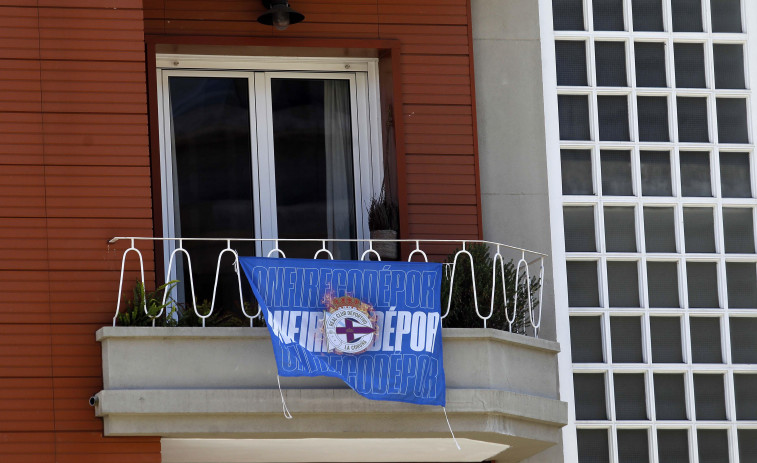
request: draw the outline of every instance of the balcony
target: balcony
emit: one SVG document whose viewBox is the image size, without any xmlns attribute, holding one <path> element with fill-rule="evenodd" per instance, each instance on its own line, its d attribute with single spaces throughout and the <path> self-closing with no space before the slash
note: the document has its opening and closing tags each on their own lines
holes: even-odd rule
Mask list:
<svg viewBox="0 0 757 463">
<path fill-rule="evenodd" d="M 541 315 L 540 288 L 514 308 L 527 312 L 520 316 L 513 312 L 496 318 L 497 305 L 475 297 L 476 307 L 466 307 L 481 327 L 442 329 L 449 421 L 461 448 L 457 450 L 440 407 L 367 400 L 334 378 L 282 378 L 279 391 L 274 357 L 267 327 L 204 327 L 116 326 L 101 328 L 96 335 L 102 347 L 104 389 L 92 398 L 96 415 L 103 418 L 105 436 L 162 436 L 163 461 L 203 462 L 216 461 L 284 462 L 291 461 L 519 461 L 560 442 L 560 429 L 567 421 L 567 405 L 559 400 L 557 378 L 557 343 L 537 338 Z M 445 272 L 453 289 L 455 277 L 461 281 L 465 272 L 474 270 L 468 259 L 475 246 L 484 246 L 491 254 L 495 269 L 512 257 L 516 283 L 542 272 L 542 255 L 496 243 L 421 241 L 403 242 L 412 260 L 429 259 L 424 249 L 458 248 Z M 132 253 L 138 254 L 141 244 L 151 248 L 151 239 L 130 239 L 123 261 Z M 451 317 L 462 309 L 451 306 L 456 297 L 442 298 L 442 314 Z M 490 327 L 496 319 L 507 329 L 517 320 L 526 321 L 513 333 Z M 474 277 L 464 281 L 506 281 L 497 274 Z M 365 241 L 361 259 L 374 255 L 374 243 Z M 282 411 L 282 395 L 293 417 L 286 420 Z M 506 297 L 515 298 L 515 288 L 503 288 Z M 272 241 L 272 255 L 279 245 Z M 247 314 L 251 325 L 255 314 Z M 234 249 L 233 239 L 226 248 Z"/>
</svg>

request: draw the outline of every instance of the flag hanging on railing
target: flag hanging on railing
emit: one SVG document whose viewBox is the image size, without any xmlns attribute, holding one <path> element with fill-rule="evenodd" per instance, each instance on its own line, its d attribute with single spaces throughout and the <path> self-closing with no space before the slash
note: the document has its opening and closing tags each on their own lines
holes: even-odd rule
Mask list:
<svg viewBox="0 0 757 463">
<path fill-rule="evenodd" d="M 359 394 L 370 399 L 445 406 L 445 378 L 443 366 L 440 301 L 442 265 L 433 263 L 350 261 L 241 257 L 240 262 L 263 312 L 271 337 L 280 376 L 328 376 L 340 378 Z"/>
</svg>

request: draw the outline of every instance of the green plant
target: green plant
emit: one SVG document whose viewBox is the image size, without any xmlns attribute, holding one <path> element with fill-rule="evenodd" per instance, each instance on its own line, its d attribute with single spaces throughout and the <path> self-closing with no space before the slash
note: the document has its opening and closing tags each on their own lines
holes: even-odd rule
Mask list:
<svg viewBox="0 0 757 463">
<path fill-rule="evenodd" d="M 246 317 L 244 319 L 234 314 L 215 307 L 214 313 L 205 319 L 205 326 L 224 327 L 241 327 L 250 326 L 249 321 Z M 176 311 L 176 317 L 173 312 L 169 314 L 170 321 L 168 326 L 199 327 L 203 326 L 202 317 L 198 316 L 194 309 L 187 304 L 179 304 Z M 197 312 L 205 315 L 210 312 L 211 306 L 210 300 L 205 300 L 197 305 Z"/>
<path fill-rule="evenodd" d="M 121 312 L 117 315 L 117 324 L 121 326 L 152 326 L 154 318 L 157 325 L 161 325 L 165 317 L 156 318 L 164 309 L 170 312 L 174 310 L 176 305 L 174 300 L 170 297 L 170 291 L 179 283 L 176 280 L 168 282 L 160 286 L 151 292 L 146 292 L 144 285 L 140 280 L 137 280 L 133 292 L 133 298 L 127 302 L 125 310 Z M 169 295 L 163 303 L 163 292 L 168 292 Z M 146 306 L 147 314 L 145 311 Z"/>
<path fill-rule="evenodd" d="M 386 190 L 383 186 L 381 192 L 378 196 L 371 199 L 368 209 L 369 230 L 399 230 L 398 221 L 399 223 L 398 207 L 397 203 L 391 198 L 391 195 L 387 194 Z"/>
<path fill-rule="evenodd" d="M 461 255 L 458 259 L 455 271 L 450 311 L 444 322 L 444 326 L 466 328 L 483 327 L 483 320 L 477 315 L 475 310 L 470 260 L 467 256 Z M 542 282 L 535 276 L 528 281 L 522 272 L 516 284 L 516 265 L 511 260 L 504 263 L 504 277 L 507 296 L 507 313 L 513 320 L 513 311 L 515 310 L 512 332 L 524 334 L 530 322 L 528 311 L 528 290 L 530 285 L 532 310 L 538 310 L 538 293 Z M 492 270 L 494 262 L 487 245 L 482 244 L 472 244 L 465 247 L 472 256 L 475 273 L 476 291 L 479 313 L 483 316 L 488 316 L 491 307 L 492 287 Z M 497 262 L 494 297 L 494 311 L 486 326 L 510 332 L 510 326 L 504 309 L 501 271 Z M 446 310 L 449 297 L 452 266 L 450 265 L 443 278 L 441 295 L 442 313 Z M 458 249 L 447 257 L 446 264 L 453 264 Z M 514 292 L 516 288 L 518 294 L 516 311 Z"/>
<path fill-rule="evenodd" d="M 133 292 L 133 296 L 131 300 L 126 301 L 126 308 L 117 315 L 117 325 L 122 326 L 153 326 L 153 317 L 156 326 L 178 327 L 202 327 L 202 317 L 198 316 L 191 304 L 183 303 L 178 303 L 169 295 L 179 281 L 172 281 L 160 286 L 151 292 L 146 292 L 143 284 L 137 279 Z M 206 318 L 204 325 L 218 327 L 241 327 L 250 326 L 249 318 L 215 307 L 212 315 Z M 198 304 L 197 311 L 204 315 L 210 312 L 211 304 L 209 300 L 204 300 Z M 245 302 L 245 309 L 247 313 L 254 314 L 258 309 L 251 309 L 249 303 Z M 262 318 L 253 320 L 254 326 L 265 326 Z M 169 292 L 165 303 L 163 303 L 164 290 Z M 145 304 L 149 313 L 144 313 Z M 166 312 L 158 316 L 163 308 Z"/>
</svg>

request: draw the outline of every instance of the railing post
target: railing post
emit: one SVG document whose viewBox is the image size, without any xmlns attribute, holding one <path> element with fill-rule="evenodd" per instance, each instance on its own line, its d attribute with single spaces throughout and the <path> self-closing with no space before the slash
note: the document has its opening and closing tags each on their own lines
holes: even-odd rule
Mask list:
<svg viewBox="0 0 757 463">
<path fill-rule="evenodd" d="M 420 249 L 419 240 L 416 240 L 416 249 L 410 252 L 408 256 L 408 262 L 411 262 L 414 254 L 417 253 L 421 254 L 423 257 L 425 262 L 428 262 L 428 258 L 425 252 Z"/>
<path fill-rule="evenodd" d="M 368 241 L 369 245 L 369 249 L 368 249 L 361 254 L 360 260 L 363 261 L 365 260 L 365 256 L 369 253 L 371 253 L 371 252 L 376 255 L 378 261 L 381 261 L 381 257 L 379 253 L 373 249 L 373 239 L 369 239 Z"/>
<path fill-rule="evenodd" d="M 178 252 L 182 252 L 186 257 L 190 281 L 190 286 L 192 297 L 193 308 L 196 314 L 202 319 L 197 309 L 195 290 L 193 279 L 193 273 L 191 261 L 191 258 L 187 250 L 183 248 L 183 239 L 178 239 L 178 247 L 171 253 L 167 269 L 165 281 L 168 283 L 168 279 L 170 275 L 172 265 L 175 257 Z M 162 303 L 164 304 L 169 293 L 169 288 L 167 287 L 163 297 Z M 154 320 L 162 313 L 163 309 L 161 311 L 156 317 L 152 317 L 154 326 Z M 204 325 L 204 317 L 203 319 L 203 327 Z"/>
<path fill-rule="evenodd" d="M 143 289 L 145 284 L 144 267 L 143 258 L 141 253 L 135 246 L 135 239 L 131 237 L 130 243 L 131 243 L 130 247 L 125 250 L 122 259 L 119 287 L 116 311 L 113 318 L 113 326 L 116 326 L 116 322 L 120 309 L 122 293 L 123 281 L 125 270 L 125 263 L 128 253 L 132 251 L 136 252 L 139 258 L 141 277 L 141 282 Z M 144 301 L 144 310 L 147 314 L 147 309 L 146 300 Z"/>
<path fill-rule="evenodd" d="M 462 249 L 455 253 L 453 263 L 444 263 L 445 278 L 448 278 L 450 292 L 442 319 L 449 317 L 458 261 L 462 255 L 467 256 L 471 272 L 474 309 L 476 314 L 486 328 L 496 309 L 496 289 L 499 284 L 502 288 L 504 309 L 509 331 L 519 329 L 518 320 L 520 298 L 527 297 L 529 323 L 533 330 L 534 336 L 538 337 L 542 314 L 541 300 L 543 296 L 544 262 L 545 254 L 505 244 L 478 240 L 390 240 L 401 242 L 414 242 L 416 247 L 407 255 L 410 263 L 416 254 L 420 254 L 424 262 L 429 262 L 429 257 L 420 245 L 421 241 L 435 243 L 462 243 Z M 274 241 L 274 248 L 267 253 L 268 258 L 276 254 L 285 259 L 286 255 L 279 245 L 279 238 L 163 238 L 141 237 L 114 237 L 108 243 L 113 243 L 120 240 L 130 240 L 130 247 L 125 250 L 122 257 L 117 304 L 112 324 L 116 325 L 122 299 L 126 260 L 129 253 L 135 252 L 139 258 L 141 283 L 144 287 L 144 260 L 141 252 L 136 246 L 136 240 L 168 241 L 178 241 L 178 247 L 171 252 L 168 262 L 163 299 L 163 307 L 175 285 L 167 285 L 177 253 L 182 253 L 186 256 L 193 308 L 197 316 L 202 319 L 202 326 L 206 326 L 206 320 L 215 312 L 215 303 L 217 296 L 221 262 L 225 253 L 231 252 L 234 258 L 233 265 L 237 278 L 237 287 L 242 312 L 250 321 L 251 327 L 255 318 L 261 316 L 262 308 L 258 307 L 257 313 L 252 316 L 246 311 L 245 307 L 240 265 L 238 252 L 231 248 L 231 241 L 265 242 Z M 226 241 L 226 246 L 218 255 L 213 291 L 209 313 L 205 315 L 200 314 L 197 306 L 191 257 L 183 245 L 183 240 L 202 241 Z M 492 260 L 492 270 L 490 310 L 487 315 L 482 315 L 478 300 L 475 262 L 467 246 L 473 242 L 497 247 Z M 370 253 L 374 254 L 379 262 L 382 256 L 374 249 L 374 239 L 310 239 L 302 241 L 320 241 L 322 247 L 316 251 L 313 258 L 317 259 L 323 252 L 331 261 L 335 258 L 327 243 L 347 241 L 368 243 L 368 248 L 359 256 L 361 261 L 367 260 Z M 515 266 L 515 282 L 514 293 L 508 298 L 507 284 L 502 247 L 520 251 L 520 258 Z M 537 255 L 540 262 L 539 277 L 540 284 L 536 295 L 532 294 L 529 265 L 525 255 Z M 164 313 L 165 306 L 154 316 L 150 315 L 146 299 L 142 308 L 155 325 L 155 320 Z M 508 308 L 509 302 L 513 303 L 512 315 Z M 521 276 L 524 280 L 525 288 L 520 287 Z M 499 270 L 500 275 L 499 282 L 496 275 Z M 520 289 L 524 289 L 524 295 L 520 294 Z M 281 239 L 288 242 L 296 240 Z M 492 249 L 488 248 L 487 253 L 491 253 Z"/>
</svg>

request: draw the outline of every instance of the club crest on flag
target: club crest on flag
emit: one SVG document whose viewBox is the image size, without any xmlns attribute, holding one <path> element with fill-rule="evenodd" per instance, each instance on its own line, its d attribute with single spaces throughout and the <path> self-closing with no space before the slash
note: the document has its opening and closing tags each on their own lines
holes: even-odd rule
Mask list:
<svg viewBox="0 0 757 463">
<path fill-rule="evenodd" d="M 365 352 L 372 344 L 378 332 L 377 318 L 372 306 L 356 298 L 347 296 L 336 298 L 327 297 L 327 309 L 324 314 L 323 330 L 327 339 L 329 351 L 344 354 L 359 354 Z"/>
</svg>

